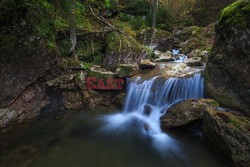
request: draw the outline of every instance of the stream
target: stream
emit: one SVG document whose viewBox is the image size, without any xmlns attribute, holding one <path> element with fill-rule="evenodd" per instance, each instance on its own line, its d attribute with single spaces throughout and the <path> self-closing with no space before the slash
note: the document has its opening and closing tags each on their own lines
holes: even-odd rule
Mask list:
<svg viewBox="0 0 250 167">
<path fill-rule="evenodd" d="M 25 128 L 21 128 L 18 132 L 0 133 L 0 139 L 5 142 L 0 144 L 0 166 L 9 167 L 68 167 L 66 166 L 80 167 L 84 166 L 91 167 L 167 167 L 219 167 L 223 164 L 220 160 L 204 141 L 202 135 L 199 122 L 198 128 L 182 128 L 170 130 L 166 133 L 161 130 L 160 125 L 159 118 L 172 104 L 185 99 L 203 97 L 203 78 L 201 74 L 195 74 L 194 76 L 185 78 L 170 78 L 167 80 L 163 80 L 156 77 L 149 80 L 144 80 L 138 77 L 128 85 L 126 101 L 122 111 L 104 115 L 96 114 L 88 110 L 80 112 L 64 111 L 52 113 L 44 113 L 35 120 L 27 124 Z"/>
</svg>

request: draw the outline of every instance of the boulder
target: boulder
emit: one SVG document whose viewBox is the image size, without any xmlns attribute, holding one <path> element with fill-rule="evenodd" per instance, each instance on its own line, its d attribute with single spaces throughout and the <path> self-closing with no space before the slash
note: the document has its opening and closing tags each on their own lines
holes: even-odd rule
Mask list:
<svg viewBox="0 0 250 167">
<path fill-rule="evenodd" d="M 162 30 L 148 27 L 144 29 L 138 34 L 137 33 L 137 38 L 139 42 L 145 45 L 151 45 L 153 44 L 157 46 L 155 47 L 159 46 L 159 49 L 162 50 L 167 51 L 169 47 L 170 49 L 171 47 L 173 42 L 171 38 L 172 34 L 169 32 Z M 168 44 L 166 45 L 165 46 L 164 41 L 168 41 Z"/>
<path fill-rule="evenodd" d="M 59 88 L 60 89 L 73 90 L 78 88 L 75 85 L 74 81 L 77 76 L 78 75 L 73 73 L 71 74 L 60 75 L 59 77 L 53 79 L 46 82 L 49 87 Z"/>
<path fill-rule="evenodd" d="M 115 78 L 115 74 L 111 71 L 105 70 L 107 69 L 100 67 L 102 66 L 94 66 L 92 67 L 91 67 L 87 73 L 87 76 L 90 77 L 95 77 L 97 79 L 102 79 L 107 80 L 105 79 Z"/>
<path fill-rule="evenodd" d="M 156 47 L 153 49 L 156 50 L 163 52 L 172 51 L 173 50 L 173 46 L 174 40 L 170 39 L 164 39 L 166 40 L 162 40 L 158 42 Z"/>
<path fill-rule="evenodd" d="M 156 66 L 156 64 L 151 62 L 149 59 L 142 59 L 140 62 L 139 67 L 140 69 L 145 70 L 150 69 L 154 69 Z"/>
<path fill-rule="evenodd" d="M 118 65 L 118 66 L 116 70 L 115 75 L 121 78 L 127 77 L 131 77 L 138 73 L 138 69 L 136 65 L 128 64 L 122 64 Z"/>
<path fill-rule="evenodd" d="M 125 35 L 120 34 L 117 32 L 111 32 L 106 35 L 106 48 L 104 62 L 104 67 L 110 70 L 115 70 L 118 64 L 137 64 L 146 52 L 144 50 L 140 43 L 135 40 L 134 38 L 125 36 Z"/>
<path fill-rule="evenodd" d="M 188 54 L 192 51 L 197 49 L 204 50 L 211 49 L 211 48 L 213 45 L 215 36 L 214 29 L 214 24 L 209 24 L 208 26 L 204 27 L 199 27 L 195 26 L 187 27 L 180 31 L 176 31 L 178 32 L 174 35 L 179 38 L 181 42 L 180 46 L 182 49 L 182 53 L 184 54 Z"/>
<path fill-rule="evenodd" d="M 189 66 L 202 66 L 203 64 L 202 59 L 198 57 L 193 57 L 195 58 L 189 58 L 184 61 L 184 63 L 188 65 Z"/>
<path fill-rule="evenodd" d="M 250 116 L 250 76 L 249 78 L 250 70 L 250 11 L 250 1 L 244 0 L 240 0 L 227 7 L 222 11 L 218 22 L 216 26 L 216 31 L 217 37 L 213 48 L 208 60 L 207 67 L 205 73 L 205 86 L 208 95 L 209 95 L 221 104 L 225 105 L 225 106 L 237 108 L 249 116 Z"/>
<path fill-rule="evenodd" d="M 229 112 L 218 111 L 211 108 L 205 112 L 203 120 L 203 131 L 205 138 L 218 153 L 220 155 L 224 156 L 233 166 L 242 167 L 250 167 L 250 152 L 249 154 L 250 148 L 250 119 L 246 117 L 237 116 Z"/>
<path fill-rule="evenodd" d="M 63 95 L 63 103 L 65 108 L 73 110 L 78 110 L 83 109 L 83 96 L 82 92 L 78 91 L 67 91 L 69 92 L 64 92 Z"/>
<path fill-rule="evenodd" d="M 120 108 L 124 105 L 125 101 L 126 94 L 122 92 L 123 93 L 119 93 L 112 101 L 112 103 L 114 103 L 117 107 L 121 107 Z"/>
<path fill-rule="evenodd" d="M 164 53 L 159 51 L 156 51 L 154 52 L 156 56 L 159 56 L 159 58 L 154 61 L 157 62 L 165 62 L 174 61 L 174 59 L 171 52 L 169 51 L 168 51 Z"/>
<path fill-rule="evenodd" d="M 0 128 L 6 127 L 7 126 L 11 124 L 11 123 L 15 123 L 18 119 L 19 113 L 14 110 L 4 109 L 0 109 Z"/>
<path fill-rule="evenodd" d="M 169 108 L 166 112 L 160 119 L 161 121 L 161 125 L 163 129 L 174 128 L 186 125 L 191 122 L 202 118 L 205 111 L 209 108 L 216 108 L 218 107 L 218 103 L 215 101 L 211 99 L 201 99 L 197 100 L 193 99 L 189 99 L 189 100 L 182 101 L 175 104 Z"/>
</svg>

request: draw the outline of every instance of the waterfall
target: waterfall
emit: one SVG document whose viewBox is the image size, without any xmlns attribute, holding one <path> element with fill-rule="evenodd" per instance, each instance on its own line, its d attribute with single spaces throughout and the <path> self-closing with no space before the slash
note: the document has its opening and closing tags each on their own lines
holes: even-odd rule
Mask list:
<svg viewBox="0 0 250 167">
<path fill-rule="evenodd" d="M 149 138 L 151 142 L 153 147 L 161 151 L 165 151 L 172 148 L 176 149 L 177 144 L 174 144 L 176 141 L 166 133 L 163 133 L 160 127 L 160 118 L 166 111 L 170 106 L 178 102 L 186 99 L 195 98 L 199 98 L 203 97 L 203 84 L 204 80 L 202 74 L 195 74 L 194 76 L 185 78 L 170 78 L 164 81 L 162 79 L 155 77 L 149 80 L 143 80 L 140 78 L 138 78 L 134 81 L 130 82 L 128 86 L 126 99 L 124 107 L 122 113 L 108 115 L 101 118 L 105 121 L 105 125 L 102 129 L 104 132 L 109 133 L 127 134 L 131 132 L 136 130 L 135 134 L 142 136 L 142 138 L 148 139 Z"/>
</svg>

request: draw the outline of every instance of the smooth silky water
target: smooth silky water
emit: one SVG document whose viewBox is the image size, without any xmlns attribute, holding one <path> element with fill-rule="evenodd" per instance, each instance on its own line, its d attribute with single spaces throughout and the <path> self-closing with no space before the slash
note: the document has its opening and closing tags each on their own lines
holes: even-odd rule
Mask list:
<svg viewBox="0 0 250 167">
<path fill-rule="evenodd" d="M 93 114 L 89 111 L 85 111 L 78 113 L 73 113 L 69 111 L 58 112 L 54 114 L 48 114 L 42 115 L 31 123 L 19 133 L 1 133 L 0 141 L 5 141 L 0 144 L 0 166 L 6 167 L 10 166 L 17 167 L 66 167 L 70 166 L 75 167 L 175 167 L 218 167 L 223 166 L 221 162 L 203 140 L 202 135 L 200 131 L 174 130 L 166 133 L 161 130 L 159 119 L 169 107 L 175 103 L 185 99 L 203 97 L 203 78 L 199 73 L 192 77 L 186 78 L 171 78 L 165 81 L 156 77 L 150 80 L 141 80 L 139 77 L 128 85 L 127 96 L 123 111 L 105 115 Z"/>
</svg>

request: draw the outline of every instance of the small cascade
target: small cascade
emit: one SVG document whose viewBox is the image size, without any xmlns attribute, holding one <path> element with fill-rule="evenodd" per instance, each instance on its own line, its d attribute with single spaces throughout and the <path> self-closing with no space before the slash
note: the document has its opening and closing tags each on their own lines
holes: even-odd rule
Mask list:
<svg viewBox="0 0 250 167">
<path fill-rule="evenodd" d="M 102 130 L 104 133 L 108 133 L 125 134 L 131 133 L 139 135 L 147 140 L 150 140 L 153 147 L 160 151 L 164 151 L 172 149 L 177 150 L 177 145 L 175 140 L 167 134 L 162 132 L 160 125 L 160 118 L 170 106 L 178 102 L 186 99 L 195 98 L 199 98 L 203 97 L 203 84 L 204 80 L 202 74 L 195 74 L 194 76 L 186 78 L 169 78 L 168 80 L 162 81 L 162 79 L 155 77 L 149 80 L 143 80 L 139 78 L 129 83 L 125 105 L 122 113 L 118 113 L 109 115 L 102 118 L 104 120 L 105 124 Z"/>
<path fill-rule="evenodd" d="M 172 49 L 174 50 L 172 52 L 176 63 L 177 62 L 184 62 L 188 57 L 186 55 L 182 54 L 180 54 L 180 50 L 176 49 Z"/>
</svg>

